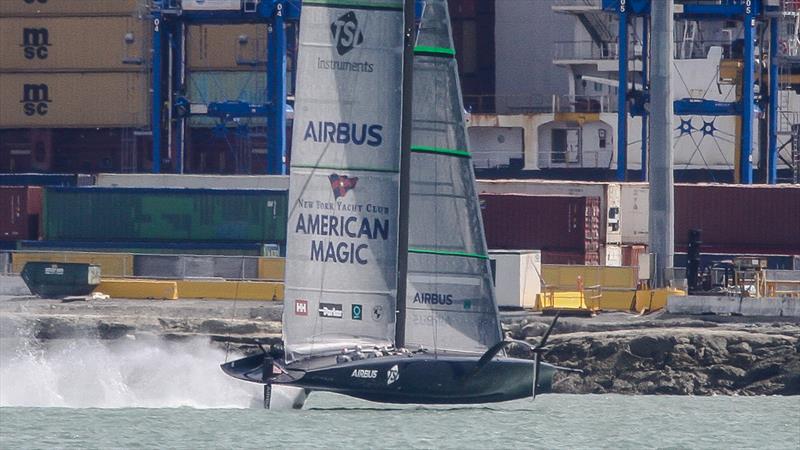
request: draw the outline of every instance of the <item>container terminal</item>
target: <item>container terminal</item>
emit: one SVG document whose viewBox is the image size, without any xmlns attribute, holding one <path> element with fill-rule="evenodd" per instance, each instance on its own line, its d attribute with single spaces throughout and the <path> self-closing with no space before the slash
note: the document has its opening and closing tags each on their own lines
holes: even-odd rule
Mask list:
<svg viewBox="0 0 800 450">
<path fill-rule="evenodd" d="M 658 129 L 650 106 L 663 93 L 654 89 L 654 6 L 648 0 L 451 0 L 449 4 L 482 212 L 500 307 L 508 311 L 558 311 L 590 316 L 627 312 L 762 317 L 800 315 L 800 0 L 674 0 L 671 83 L 674 196 L 674 265 L 659 269 L 650 225 L 653 135 Z M 197 312 L 197 299 L 282 302 L 296 51 L 300 0 L 50 0 L 46 2 L 0 1 L 0 294 L 5 299 L 29 298 L 48 277 L 29 274 L 77 270 L 96 298 L 167 300 L 185 299 L 188 309 Z M 655 274 L 666 269 L 665 284 Z"/>
</svg>

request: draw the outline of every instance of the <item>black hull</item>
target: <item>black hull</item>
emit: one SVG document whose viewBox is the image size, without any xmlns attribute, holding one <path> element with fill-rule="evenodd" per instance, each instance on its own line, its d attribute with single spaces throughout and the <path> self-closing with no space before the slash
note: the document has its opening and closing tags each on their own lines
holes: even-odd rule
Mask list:
<svg viewBox="0 0 800 450">
<path fill-rule="evenodd" d="M 266 379 L 262 376 L 265 358 L 260 354 L 226 364 L 221 367 L 228 375 L 244 380 L 264 384 L 293 386 L 313 391 L 328 391 L 376 402 L 391 403 L 434 404 L 470 404 L 508 401 L 532 396 L 534 361 L 502 357 L 497 357 L 478 369 L 479 357 L 416 354 L 408 356 L 386 356 L 318 367 L 300 364 L 286 366 L 274 365 L 284 372 Z M 549 392 L 556 368 L 543 362 L 539 372 L 537 394 Z"/>
</svg>

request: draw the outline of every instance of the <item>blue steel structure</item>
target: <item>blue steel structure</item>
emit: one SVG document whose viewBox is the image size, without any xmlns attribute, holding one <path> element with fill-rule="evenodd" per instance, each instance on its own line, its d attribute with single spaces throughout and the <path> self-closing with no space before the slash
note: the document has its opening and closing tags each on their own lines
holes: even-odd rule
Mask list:
<svg viewBox="0 0 800 450">
<path fill-rule="evenodd" d="M 285 26 L 290 22 L 299 21 L 301 0 L 274 0 L 242 1 L 240 10 L 187 10 L 182 8 L 180 0 L 152 0 L 153 39 L 152 44 L 152 87 L 153 173 L 161 173 L 165 103 L 169 117 L 180 116 L 182 124 L 187 114 L 200 114 L 228 121 L 236 118 L 267 117 L 267 174 L 286 174 L 286 72 L 287 38 Z M 243 23 L 264 23 L 268 28 L 267 72 L 267 103 L 258 105 L 237 101 L 211 102 L 201 111 L 195 111 L 185 98 L 164 97 L 164 65 L 169 63 L 170 91 L 180 91 L 185 81 L 185 33 L 187 24 L 239 24 Z M 183 173 L 183 135 L 184 123 L 174 135 L 176 152 L 174 168 L 177 173 Z M 165 127 L 173 127 L 171 119 Z M 164 48 L 170 51 L 165 59 Z"/>
<path fill-rule="evenodd" d="M 755 77 L 755 37 L 756 21 L 772 14 L 780 12 L 778 2 L 766 0 L 720 0 L 713 2 L 698 0 L 674 0 L 682 5 L 682 10 L 676 17 L 695 20 L 731 20 L 742 21 L 744 30 L 742 90 L 740 99 L 735 102 L 698 101 L 694 99 L 674 99 L 675 114 L 685 114 L 715 116 L 736 115 L 741 117 L 740 154 L 738 165 L 738 181 L 745 184 L 753 184 L 752 148 L 754 135 L 753 121 L 761 109 L 757 103 L 754 87 Z M 647 141 L 647 109 L 645 105 L 648 101 L 650 94 L 647 82 L 648 34 L 647 24 L 649 20 L 651 2 L 661 0 L 602 0 L 602 10 L 619 15 L 619 73 L 617 159 L 617 181 L 627 180 L 627 115 L 642 115 L 642 179 L 646 181 Z M 777 119 L 778 97 L 778 60 L 777 56 L 778 20 L 772 17 L 769 21 L 770 27 L 770 56 L 769 70 L 770 78 L 769 95 L 764 97 L 767 101 L 769 119 L 767 168 L 767 182 L 773 185 L 777 180 L 777 160 L 778 146 Z M 633 104 L 629 107 L 628 79 L 629 61 L 628 31 L 632 18 L 643 17 L 643 94 L 632 96 Z"/>
</svg>

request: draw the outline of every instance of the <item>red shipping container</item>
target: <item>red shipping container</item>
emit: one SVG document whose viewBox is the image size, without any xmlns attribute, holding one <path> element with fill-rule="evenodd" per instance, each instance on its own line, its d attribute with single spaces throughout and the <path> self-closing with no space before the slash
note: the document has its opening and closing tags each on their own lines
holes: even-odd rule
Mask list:
<svg viewBox="0 0 800 450">
<path fill-rule="evenodd" d="M 568 263 L 599 264 L 600 232 L 600 200 L 595 197 L 574 197 L 486 194 L 480 195 L 488 247 L 492 249 L 533 249 L 542 250 L 544 263 L 548 259 L 555 261 L 571 261 L 551 263 Z"/>
<path fill-rule="evenodd" d="M 643 245 L 623 245 L 622 248 L 622 266 L 637 267 L 639 266 L 639 256 L 647 252 L 647 247 Z"/>
<path fill-rule="evenodd" d="M 6 241 L 27 240 L 35 240 L 39 238 L 39 224 L 42 207 L 42 188 L 33 186 L 26 187 L 10 186 L 2 186 L 0 190 L 0 240 Z"/>
<path fill-rule="evenodd" d="M 683 252 L 687 251 L 689 230 L 701 228 L 701 251 L 711 253 L 800 254 L 800 187 L 769 186 L 715 185 L 704 184 L 692 185 L 676 185 L 675 196 L 675 233 L 676 251 Z"/>
</svg>

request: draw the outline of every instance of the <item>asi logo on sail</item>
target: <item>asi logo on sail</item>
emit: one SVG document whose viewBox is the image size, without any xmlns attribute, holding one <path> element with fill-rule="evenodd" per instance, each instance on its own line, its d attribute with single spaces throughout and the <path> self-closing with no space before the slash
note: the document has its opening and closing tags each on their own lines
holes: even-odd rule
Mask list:
<svg viewBox="0 0 800 450">
<path fill-rule="evenodd" d="M 351 51 L 356 47 L 361 45 L 364 41 L 364 36 L 359 26 L 358 19 L 355 12 L 351 11 L 333 21 L 330 27 L 333 39 L 336 45 L 337 53 L 341 56 L 343 56 Z"/>
</svg>

